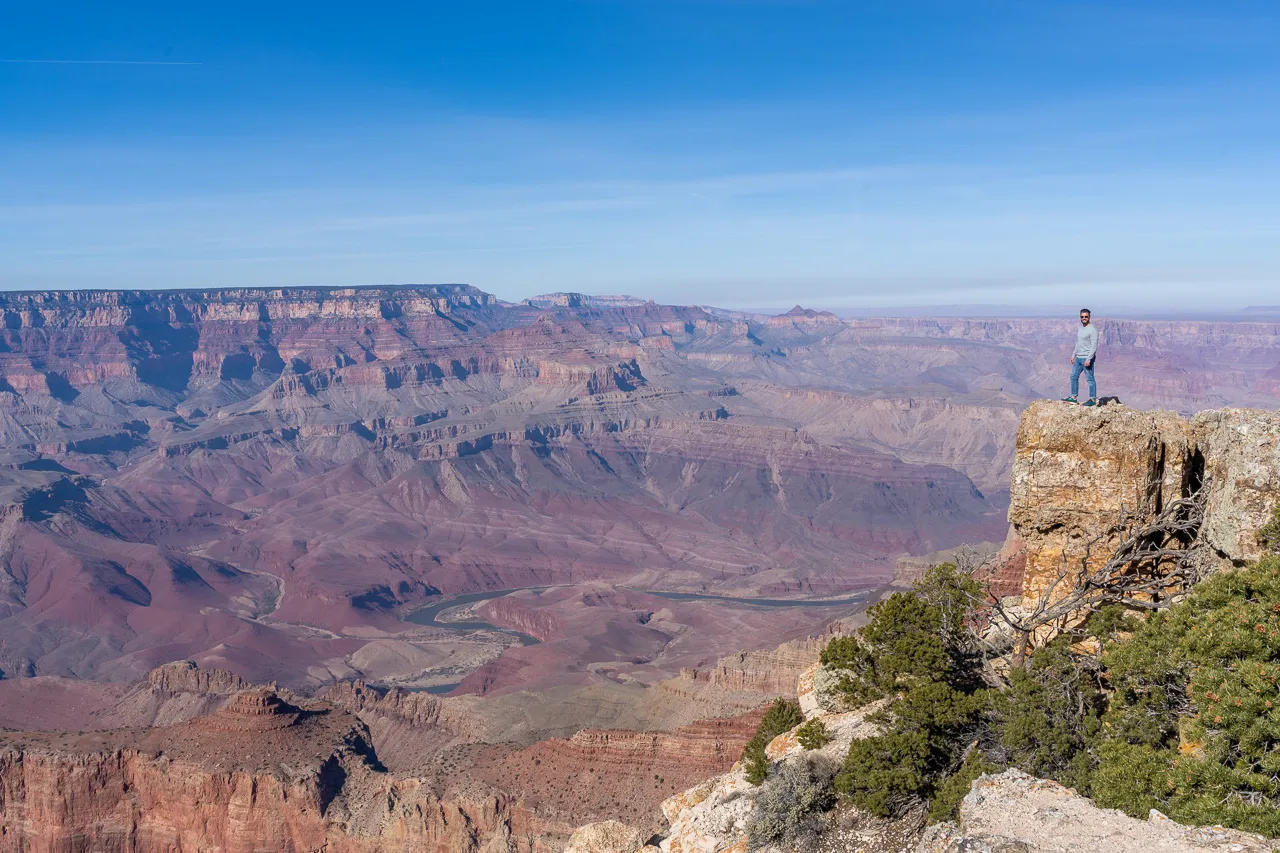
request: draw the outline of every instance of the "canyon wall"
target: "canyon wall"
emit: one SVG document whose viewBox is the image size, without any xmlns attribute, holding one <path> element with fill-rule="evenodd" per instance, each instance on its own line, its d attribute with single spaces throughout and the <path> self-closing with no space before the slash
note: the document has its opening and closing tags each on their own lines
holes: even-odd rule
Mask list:
<svg viewBox="0 0 1280 853">
<path fill-rule="evenodd" d="M 816 390 L 820 340 L 847 338 L 845 324 L 727 320 L 700 308 L 560 297 L 511 306 L 463 285 L 146 292 L 8 293 L 0 300 L 0 674 L 128 681 L 175 657 L 308 691 L 347 677 L 389 682 L 458 680 L 502 654 L 504 660 L 471 681 L 485 691 L 572 681 L 581 649 L 569 641 L 509 652 L 501 641 L 407 628 L 401 617 L 441 595 L 495 589 L 602 582 L 745 596 L 801 596 L 873 586 L 889 577 L 896 556 L 998 534 L 1003 494 L 987 495 L 971 480 L 988 466 L 948 464 L 990 444 L 983 436 L 1010 423 L 1004 402 L 975 437 L 938 427 L 955 419 L 936 406 L 899 401 L 893 423 L 861 438 L 847 429 L 880 418 L 875 412 L 821 419 L 869 390 L 840 377 L 802 408 L 790 389 Z M 650 684 L 727 651 L 706 641 L 681 644 L 681 660 L 656 659 L 671 644 L 637 622 L 617 655 Z M 532 609 L 506 616 L 541 633 L 553 632 L 559 616 Z"/>
<path fill-rule="evenodd" d="M 703 682 L 729 692 L 742 691 L 789 697 L 794 695 L 798 676 L 815 663 L 826 642 L 826 637 L 814 637 L 790 642 L 773 649 L 746 651 L 719 659 L 714 666 L 706 669 L 685 668 L 681 671 L 680 679 Z"/>
<path fill-rule="evenodd" d="M 1204 505 L 1203 519 L 1190 535 L 1203 549 L 1205 571 L 1229 571 L 1262 555 L 1257 533 L 1280 505 L 1280 411 L 1235 409 L 1204 411 L 1188 419 L 1171 412 L 1146 412 L 1115 405 L 1094 408 L 1059 402 L 1038 402 L 1027 408 L 1018 430 L 1009 516 L 1013 531 L 999 555 L 995 586 L 1030 603 L 1047 592 L 1065 567 L 1102 565 L 1117 546 L 1121 516 L 1150 521 L 1174 502 L 1199 495 Z M 1154 811 L 1146 822 L 1103 808 L 1056 783 L 1012 770 L 978 778 L 961 806 L 959 820 L 924 828 L 921 814 L 894 821 L 874 821 L 845 806 L 834 813 L 819 849 L 862 850 L 878 853 L 958 853 L 962 851 L 1169 850 L 1271 851 L 1276 845 L 1263 837 L 1216 827 L 1185 827 Z M 669 825 L 653 843 L 659 853 L 727 853 L 749 849 L 748 827 L 761 789 L 749 784 L 742 764 L 671 797 L 661 804 Z M 815 665 L 796 682 L 799 704 L 808 719 L 820 719 L 836 741 L 818 750 L 835 762 L 845 759 L 850 741 L 879 732 L 874 704 L 850 711 L 820 685 L 831 675 Z M 609 821 L 581 826 L 572 836 L 574 849 L 594 842 L 599 850 L 617 850 L 646 834 Z M 775 737 L 765 751 L 775 763 L 803 752 L 795 729 Z"/>
<path fill-rule="evenodd" d="M 253 853 L 266 849 L 291 853 L 323 849 L 347 853 L 506 850 L 514 832 L 531 828 L 526 816 L 499 792 L 479 790 L 437 791 L 422 780 L 392 777 L 381 769 L 364 727 L 353 716 L 324 705 L 291 706 L 266 689 L 240 693 L 214 715 L 169 728 L 123 729 L 89 735 L 0 734 L 0 851 L 86 853 L 115 850 L 143 853 L 217 849 L 231 853 Z"/>
<path fill-rule="evenodd" d="M 679 591 L 745 598 L 806 598 L 873 588 L 890 581 L 901 560 L 1004 537 L 1018 416 L 1030 400 L 1061 394 L 1074 320 L 842 319 L 802 308 L 773 317 L 564 293 L 510 305 L 462 284 L 399 287 L 0 293 L 0 673 L 5 679 L 55 677 L 129 683 L 176 657 L 308 693 L 342 680 L 415 687 L 462 683 L 459 692 L 486 694 L 668 682 L 685 669 L 708 673 L 717 658 L 806 636 L 839 614 L 773 612 L 767 621 L 731 604 L 688 606 L 645 601 L 628 590 Z M 1135 406 L 1274 405 L 1280 325 L 1114 321 L 1100 318 L 1102 388 Z M 493 603 L 498 623 L 527 627 L 544 642 L 521 647 L 504 635 L 412 626 L 403 617 L 448 595 L 532 587 L 571 592 Z M 607 586 L 616 602 L 594 608 L 575 592 L 600 595 Z M 766 674 L 738 686 L 786 687 Z"/>
<path fill-rule="evenodd" d="M 172 725 L 70 733 L 25 731 L 0 733 L 0 851 L 246 851 L 492 851 L 557 849 L 580 822 L 623 818 L 643 838 L 662 828 L 656 807 L 666 803 L 665 850 L 722 849 L 740 841 L 751 792 L 733 764 L 759 715 L 702 721 L 670 731 L 628 732 L 595 728 L 519 748 L 485 727 L 477 698 L 445 699 L 352 681 L 329 688 L 325 701 L 302 700 L 283 690 L 251 687 L 232 671 L 211 672 L 182 660 L 159 668 L 134 687 L 103 690 L 86 719 L 124 719 L 124 712 Z M 1213 410 L 1188 419 L 1166 413 L 1041 403 L 1027 409 L 1019 435 L 1010 513 L 1026 567 L 1023 590 L 1043 590 L 1044 578 L 1086 538 L 1106 538 L 1113 514 L 1122 510 L 1147 515 L 1203 486 L 1207 509 L 1200 533 L 1216 567 L 1225 568 L 1257 557 L 1256 531 L 1269 516 L 1280 491 L 1280 413 L 1256 410 Z M 822 638 L 795 640 L 772 653 L 744 652 L 685 672 L 648 693 L 675 701 L 703 690 L 737 696 L 794 693 L 840 737 L 830 750 L 837 759 L 850 740 L 874 730 L 864 716 L 824 705 L 809 671 Z M 646 594 L 599 585 L 546 597 L 607 612 L 650 613 Z M 525 625 L 563 632 L 571 622 L 536 623 L 528 616 L 541 594 L 530 593 L 493 613 Z M 775 759 L 798 749 L 791 734 L 769 745 Z M 970 810 L 960 830 L 983 837 L 978 814 Z M 508 705 L 528 714 L 532 693 L 513 697 Z M 64 681 L 35 678 L 32 687 L 58 686 Z"/>
<path fill-rule="evenodd" d="M 0 851 L 86 853 L 101 851 L 288 851 L 505 853 L 515 846 L 525 853 L 557 849 L 584 816 L 619 816 L 657 831 L 662 799 L 732 765 L 757 726 L 763 709 L 739 717 L 703 720 L 669 731 L 585 730 L 522 748 L 486 737 L 466 704 L 355 683 L 331 687 L 324 700 L 304 700 L 272 688 L 241 685 L 229 673 L 205 672 L 180 662 L 161 668 L 92 717 L 124 720 L 148 691 L 165 696 L 172 710 L 183 696 L 191 716 L 174 724 L 76 732 L 36 731 L 0 732 Z M 212 707 L 192 703 L 201 697 L 218 700 Z"/>
<path fill-rule="evenodd" d="M 636 732 L 593 729 L 583 730 L 566 739 L 549 739 L 517 751 L 487 753 L 473 771 L 478 778 L 513 793 L 521 804 L 539 814 L 552 810 L 566 822 L 559 834 L 591 819 L 618 819 L 642 829 L 646 837 L 664 828 L 660 802 L 689 786 L 729 769 L 736 761 L 758 725 L 764 709 L 758 709 L 752 713 L 733 718 L 702 720 L 671 731 Z"/>
</svg>

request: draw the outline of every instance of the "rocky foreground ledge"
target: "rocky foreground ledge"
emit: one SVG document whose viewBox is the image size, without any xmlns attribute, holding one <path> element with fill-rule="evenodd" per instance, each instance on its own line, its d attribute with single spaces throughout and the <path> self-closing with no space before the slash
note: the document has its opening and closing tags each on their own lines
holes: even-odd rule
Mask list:
<svg viewBox="0 0 1280 853">
<path fill-rule="evenodd" d="M 1235 409 L 1202 412 L 1189 419 L 1170 412 L 1144 412 L 1121 406 L 1090 408 L 1043 401 L 1027 408 L 1020 425 L 1011 486 L 1010 537 L 1001 559 L 1017 568 L 1016 577 L 1002 577 L 1011 594 L 1020 588 L 1023 601 L 1035 599 L 1071 559 L 1103 560 L 1117 540 L 1117 519 L 1126 514 L 1140 520 L 1153 518 L 1171 503 L 1203 490 L 1204 514 L 1196 534 L 1207 572 L 1229 570 L 1262 556 L 1256 533 L 1269 519 L 1280 493 L 1280 411 Z M 1227 853 L 1257 853 L 1280 850 L 1276 843 L 1260 836 L 1219 827 L 1186 827 L 1154 811 L 1146 821 L 1103 807 L 1057 783 L 1012 770 L 978 779 L 962 803 L 958 820 L 922 829 L 922 816 L 880 822 L 843 805 L 831 813 L 819 853 Z M 745 853 L 748 849 L 747 825 L 760 790 L 747 781 L 742 765 L 667 800 L 661 805 L 670 829 L 647 844 L 640 833 L 616 822 L 583 826 L 572 837 L 566 853 Z M 872 707 L 849 711 L 829 690 L 833 676 L 816 666 L 801 677 L 798 692 L 806 719 L 821 719 L 835 738 L 815 754 L 840 762 L 854 739 L 872 736 L 878 729 L 867 719 Z M 775 737 L 766 750 L 775 766 L 802 752 L 794 730 Z"/>
<path fill-rule="evenodd" d="M 919 814 L 895 821 L 878 820 L 843 807 L 831 815 L 830 827 L 818 849 L 819 853 L 1275 853 L 1280 847 L 1262 836 L 1219 827 L 1186 827 L 1153 810 L 1145 822 L 1116 810 L 1099 808 L 1091 800 L 1053 781 L 1036 778 L 1015 769 L 978 778 L 963 801 L 958 819 L 922 829 Z M 729 771 L 667 800 L 661 805 L 670 827 L 665 835 L 646 844 L 641 832 L 614 820 L 582 826 L 572 837 L 564 853 L 745 853 L 749 848 L 747 828 L 759 790 L 748 782 L 741 762 Z M 834 737 L 827 746 L 807 754 L 841 761 L 853 740 L 874 735 L 878 729 L 867 719 L 878 705 L 850 712 L 837 710 L 836 700 L 823 689 L 822 667 L 816 667 L 800 680 L 801 704 L 808 719 L 821 719 Z M 775 765 L 804 753 L 793 730 L 775 738 L 766 750 Z"/>
<path fill-rule="evenodd" d="M 1269 853 L 1275 849 L 1273 843 L 1260 836 L 1219 827 L 1186 827 L 1153 810 L 1145 822 L 1115 810 L 1098 808 L 1089 800 L 1055 782 L 1038 779 L 1015 769 L 977 779 L 963 802 L 959 820 L 931 827 L 914 853 L 1125 853 Z"/>
</svg>

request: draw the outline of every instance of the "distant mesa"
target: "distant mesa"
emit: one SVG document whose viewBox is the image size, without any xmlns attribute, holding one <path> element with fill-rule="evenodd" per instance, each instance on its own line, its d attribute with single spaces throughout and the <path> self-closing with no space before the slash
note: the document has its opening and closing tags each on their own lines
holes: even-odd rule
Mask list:
<svg viewBox="0 0 1280 853">
<path fill-rule="evenodd" d="M 555 307 L 568 308 L 578 308 L 590 302 L 590 297 L 576 293 L 562 293 L 558 292 L 531 297 L 522 301 L 523 304 L 538 308 L 551 308 Z"/>
<path fill-rule="evenodd" d="M 652 304 L 652 300 L 645 300 L 626 295 L 590 295 L 568 292 L 557 292 L 549 294 L 539 295 L 524 300 L 520 303 L 541 309 L 552 308 L 578 308 L 590 306 L 618 308 L 627 307 L 641 307 Z"/>
<path fill-rule="evenodd" d="M 768 322 L 770 327 L 777 328 L 783 328 L 795 325 L 803 325 L 807 326 L 816 325 L 839 324 L 843 321 L 833 313 L 828 311 L 817 311 L 813 309 L 808 309 L 796 304 L 790 311 L 770 318 Z"/>
</svg>

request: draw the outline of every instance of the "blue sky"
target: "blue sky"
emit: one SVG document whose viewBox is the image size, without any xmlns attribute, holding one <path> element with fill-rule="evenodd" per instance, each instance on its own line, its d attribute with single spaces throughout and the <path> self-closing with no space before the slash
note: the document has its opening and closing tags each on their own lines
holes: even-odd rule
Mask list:
<svg viewBox="0 0 1280 853">
<path fill-rule="evenodd" d="M 1220 310 L 1280 301 L 1280 3 L 1260 2 L 1060 2 L 1056 0 L 609 0 L 437 3 L 69 3 L 11 0 L 0 14 L 0 288 L 229 286 L 464 281 L 512 300 L 547 291 L 624 292 L 664 300 L 774 311 L 798 303 L 850 312 L 884 305 L 988 304 Z"/>
</svg>

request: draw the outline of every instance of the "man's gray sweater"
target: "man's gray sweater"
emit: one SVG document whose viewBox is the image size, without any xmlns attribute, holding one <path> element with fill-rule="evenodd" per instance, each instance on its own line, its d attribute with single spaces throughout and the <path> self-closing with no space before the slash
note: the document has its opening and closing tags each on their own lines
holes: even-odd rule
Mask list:
<svg viewBox="0 0 1280 853">
<path fill-rule="evenodd" d="M 1092 359 L 1096 353 L 1098 345 L 1098 335 L 1096 327 L 1091 324 L 1087 326 L 1082 325 L 1078 330 L 1076 343 L 1073 355 L 1074 358 Z"/>
</svg>

